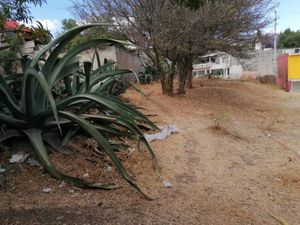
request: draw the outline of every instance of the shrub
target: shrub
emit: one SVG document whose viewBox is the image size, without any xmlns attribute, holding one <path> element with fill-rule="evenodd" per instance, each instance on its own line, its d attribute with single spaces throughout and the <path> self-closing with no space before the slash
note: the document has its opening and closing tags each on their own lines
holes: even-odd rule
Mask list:
<svg viewBox="0 0 300 225">
<path fill-rule="evenodd" d="M 144 64 L 143 67 L 145 68 L 145 72 L 140 72 L 138 75 L 139 83 L 144 84 L 148 84 L 153 82 L 154 81 L 159 79 L 158 73 L 157 72 L 153 65 L 149 64 Z"/>
<path fill-rule="evenodd" d="M 55 168 L 51 161 L 44 143 L 48 134 L 53 133 L 60 138 L 61 146 L 65 145 L 76 132 L 82 130 L 97 141 L 99 149 L 110 157 L 111 161 L 125 180 L 136 189 L 145 196 L 130 176 L 116 155 L 108 139 L 109 135 L 134 137 L 140 142 L 144 143 L 153 159 L 153 163 L 158 169 L 156 157 L 150 146 L 144 137 L 140 127 L 147 127 L 151 129 L 158 129 L 153 123 L 140 112 L 123 101 L 119 96 L 113 95 L 112 91 L 114 86 L 118 83 L 121 76 L 132 72 L 124 69 L 106 69 L 111 65 L 108 63 L 92 71 L 92 62 L 85 62 L 81 65 L 77 56 L 84 50 L 102 45 L 124 44 L 122 42 L 109 39 L 98 39 L 86 41 L 75 48 L 62 55 L 63 50 L 74 37 L 84 30 L 97 25 L 93 24 L 75 27 L 52 41 L 41 50 L 31 59 L 22 59 L 23 72 L 22 77 L 14 78 L 10 76 L 0 76 L 0 96 L 2 100 L 0 104 L 0 136 L 0 144 L 8 139 L 16 137 L 24 137 L 28 138 L 44 168 L 54 177 L 82 188 L 112 188 L 114 186 L 90 184 L 80 179 L 63 174 Z M 11 84 L 11 79 L 18 79 L 21 83 L 20 90 L 16 92 Z M 100 112 L 95 115 L 87 114 L 90 108 L 97 108 Z M 58 86 L 60 90 L 54 97 L 53 92 Z"/>
</svg>

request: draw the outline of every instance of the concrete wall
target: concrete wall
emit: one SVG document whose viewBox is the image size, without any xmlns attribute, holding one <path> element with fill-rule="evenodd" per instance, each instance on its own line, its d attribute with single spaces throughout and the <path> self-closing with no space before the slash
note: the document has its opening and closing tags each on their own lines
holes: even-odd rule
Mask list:
<svg viewBox="0 0 300 225">
<path fill-rule="evenodd" d="M 114 46 L 110 46 L 104 49 L 97 49 L 97 51 L 99 55 L 101 65 L 105 64 L 104 63 L 104 60 L 105 58 L 109 60 L 109 59 L 114 61 L 115 62 L 117 61 L 115 52 L 115 48 Z M 82 62 L 86 61 L 90 61 L 91 62 L 95 53 L 95 50 L 93 49 L 89 49 L 87 50 L 86 50 L 80 54 L 80 61 Z M 97 64 L 97 60 L 95 56 L 93 64 L 93 68 L 94 70 L 97 69 L 98 65 Z"/>
<path fill-rule="evenodd" d="M 276 57 L 274 58 L 274 51 L 275 50 L 272 49 L 268 50 L 264 50 L 254 51 L 249 53 L 249 58 L 240 60 L 242 62 L 244 69 L 244 73 L 251 73 L 253 77 L 254 76 L 275 75 L 277 74 L 277 63 L 274 59 L 276 59 Z"/>
<path fill-rule="evenodd" d="M 300 80 L 296 81 L 291 81 L 291 91 L 294 92 L 300 92 Z"/>
<path fill-rule="evenodd" d="M 128 69 L 132 70 L 138 74 L 140 72 L 144 72 L 144 68 L 142 65 L 142 64 L 138 51 L 127 51 L 123 49 L 119 48 L 116 48 L 115 51 L 116 51 L 116 55 L 118 68 L 123 69 Z"/>
<path fill-rule="evenodd" d="M 142 65 L 142 63 L 139 55 L 138 52 L 132 51 L 127 51 L 123 49 L 115 47 L 116 46 L 110 46 L 104 49 L 99 49 L 97 50 L 99 54 L 101 66 L 102 65 L 104 64 L 104 59 L 111 60 L 115 62 L 119 69 L 128 69 L 132 70 L 137 73 L 142 72 L 144 72 L 144 68 Z M 92 50 L 87 50 L 81 54 L 81 61 L 91 61 L 93 57 L 95 50 L 91 49 Z M 96 58 L 94 60 L 94 70 L 97 67 Z"/>
<path fill-rule="evenodd" d="M 228 69 L 230 69 L 229 73 L 228 78 L 236 79 L 241 77 L 243 73 L 243 67 L 240 65 L 233 65 Z"/>
<path fill-rule="evenodd" d="M 241 60 L 242 63 L 244 67 L 244 73 L 250 73 L 256 76 L 273 75 L 277 75 L 278 71 L 277 70 L 278 66 L 277 65 L 277 57 L 284 54 L 293 54 L 299 52 L 300 52 L 300 48 L 296 48 L 291 49 L 278 49 L 275 53 L 273 49 L 267 49 L 249 52 L 249 58 Z"/>
</svg>

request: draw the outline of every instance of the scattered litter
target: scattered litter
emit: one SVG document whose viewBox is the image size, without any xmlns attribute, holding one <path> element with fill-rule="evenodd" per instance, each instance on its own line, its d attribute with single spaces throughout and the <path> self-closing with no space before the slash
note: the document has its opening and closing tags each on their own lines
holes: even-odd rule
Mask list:
<svg viewBox="0 0 300 225">
<path fill-rule="evenodd" d="M 41 190 L 45 193 L 50 193 L 52 190 L 52 188 L 44 188 Z"/>
<path fill-rule="evenodd" d="M 65 183 L 63 180 L 59 185 L 59 187 L 64 187 Z"/>
<path fill-rule="evenodd" d="M 153 134 L 144 134 L 144 136 L 148 142 L 151 142 L 155 140 L 162 140 L 166 138 L 172 134 L 178 133 L 179 132 L 175 125 L 168 125 L 160 128 L 161 130 L 160 132 Z"/>
<path fill-rule="evenodd" d="M 131 154 L 137 150 L 134 148 L 129 147 L 128 150 L 130 154 Z"/>
<path fill-rule="evenodd" d="M 28 158 L 26 162 L 27 162 L 27 164 L 31 166 L 35 166 L 40 167 L 41 165 L 38 161 L 32 158 Z"/>
<path fill-rule="evenodd" d="M 89 174 L 87 173 L 86 172 L 83 176 L 84 178 L 89 177 Z"/>
<path fill-rule="evenodd" d="M 267 136 L 270 137 L 271 137 L 271 134 L 268 133 Z"/>
<path fill-rule="evenodd" d="M 279 222 L 283 225 L 288 225 L 288 223 L 284 220 L 272 214 L 267 212 L 267 214 L 268 214 L 273 218 Z"/>
<path fill-rule="evenodd" d="M 25 161 L 28 156 L 29 155 L 22 152 L 18 152 L 20 153 L 17 153 L 13 155 L 12 156 L 9 161 L 11 163 L 21 163 Z"/>
<path fill-rule="evenodd" d="M 166 188 L 171 188 L 172 187 L 172 183 L 168 180 L 163 180 L 163 183 Z"/>
<path fill-rule="evenodd" d="M 80 194 L 76 193 L 70 196 L 72 198 L 80 196 L 78 195 Z"/>
<path fill-rule="evenodd" d="M 75 191 L 71 189 L 72 190 L 69 190 L 70 193 L 74 193 Z"/>
<path fill-rule="evenodd" d="M 64 218 L 64 216 L 60 216 L 56 218 L 56 220 L 60 220 Z"/>
<path fill-rule="evenodd" d="M 108 166 L 106 170 L 109 172 L 111 172 L 113 168 L 110 166 Z"/>
<path fill-rule="evenodd" d="M 2 174 L 6 172 L 6 169 L 4 168 L 2 168 L 1 164 L 0 166 L 0 174 Z"/>
</svg>

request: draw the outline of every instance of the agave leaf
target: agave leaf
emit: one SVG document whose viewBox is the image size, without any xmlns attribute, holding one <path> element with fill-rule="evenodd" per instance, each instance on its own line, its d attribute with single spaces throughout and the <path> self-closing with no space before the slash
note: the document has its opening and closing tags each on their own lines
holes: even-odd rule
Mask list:
<svg viewBox="0 0 300 225">
<path fill-rule="evenodd" d="M 90 78 L 92 66 L 92 63 L 88 62 L 84 62 L 84 66 L 85 82 L 85 90 L 89 90 L 90 84 Z"/>
<path fill-rule="evenodd" d="M 0 74 L 0 97 L 3 102 L 8 108 L 9 110 L 15 118 L 22 119 L 26 118 L 25 117 L 24 113 L 22 112 L 19 104 L 13 93 L 11 91 L 9 87 L 3 77 Z"/>
<path fill-rule="evenodd" d="M 51 74 L 54 67 L 58 62 L 61 58 L 60 55 L 67 45 L 73 38 L 74 37 L 70 36 L 65 39 L 54 48 L 55 49 L 51 51 L 49 56 L 46 60 L 44 65 L 42 67 L 41 72 L 46 75 L 45 76 L 47 80 L 51 77 Z"/>
<path fill-rule="evenodd" d="M 4 114 L 0 112 L 0 122 L 1 122 L 10 126 L 17 129 L 22 129 L 26 128 L 30 126 L 31 125 L 27 123 L 27 122 L 23 120 L 15 119 L 14 117 L 7 115 Z"/>
<path fill-rule="evenodd" d="M 103 65 L 104 66 L 96 67 L 98 68 L 91 73 L 91 77 L 95 76 L 96 75 L 98 76 L 99 75 L 103 72 L 107 72 L 109 67 L 117 63 L 115 62 L 110 62 Z"/>
<path fill-rule="evenodd" d="M 60 145 L 61 147 L 66 146 L 66 145 L 70 140 L 80 129 L 80 127 L 73 127 L 69 129 L 67 133 L 64 137 Z"/>
<path fill-rule="evenodd" d="M 0 51 L 2 51 L 11 47 L 12 46 L 6 45 L 8 46 L 2 46 L 0 47 Z"/>
<path fill-rule="evenodd" d="M 75 61 L 71 63 L 70 63 L 64 67 L 58 76 L 55 82 L 54 81 L 54 85 L 59 81 L 65 78 L 66 77 L 67 77 L 71 74 L 75 74 L 76 72 L 81 70 L 80 66 L 79 65 L 79 61 Z"/>
<path fill-rule="evenodd" d="M 62 145 L 61 147 L 61 141 L 62 143 L 61 137 L 56 133 L 58 132 L 46 132 L 48 133 L 43 133 L 42 138 L 44 142 L 48 143 L 51 147 L 59 152 L 63 153 L 64 154 L 70 154 L 71 152 L 63 147 Z"/>
<path fill-rule="evenodd" d="M 77 94 L 78 88 L 80 84 L 79 80 L 79 76 L 76 72 L 72 77 L 73 77 L 72 82 L 72 95 L 73 95 Z"/>
<path fill-rule="evenodd" d="M 146 139 L 143 134 L 138 128 L 136 124 L 132 123 L 129 121 L 123 118 L 118 117 L 118 123 L 124 127 L 125 127 L 134 133 L 139 139 L 139 141 L 141 141 L 144 143 L 148 150 L 151 156 L 153 161 L 153 165 L 157 172 L 159 172 L 160 168 L 159 167 L 158 161 L 156 156 L 150 145 Z"/>
<path fill-rule="evenodd" d="M 96 48 L 95 49 L 95 50 L 92 62 L 94 62 L 94 59 L 96 56 L 97 68 L 100 68 L 101 67 L 100 56 Z"/>
<path fill-rule="evenodd" d="M 23 77 L 22 88 L 22 96 L 21 103 L 22 111 L 24 111 L 28 117 L 32 117 L 34 113 L 34 108 L 36 108 L 36 102 L 34 96 L 34 85 L 36 80 L 34 76 L 38 73 L 37 72 L 35 69 L 29 69 L 24 73 Z M 42 97 L 44 96 L 40 96 L 38 97 Z"/>
<path fill-rule="evenodd" d="M 109 87 L 113 85 L 117 82 L 116 79 L 115 75 L 112 76 L 114 77 L 110 77 L 106 79 L 103 81 L 98 85 L 93 86 L 90 90 L 91 93 L 97 93 L 104 94 L 108 93 Z"/>
<path fill-rule="evenodd" d="M 31 59 L 27 56 L 23 56 L 21 59 L 21 63 L 22 71 L 25 71 L 29 66 L 32 60 L 33 59 Z"/>
<path fill-rule="evenodd" d="M 144 143 L 148 150 L 153 160 L 153 164 L 154 168 L 158 171 L 160 170 L 156 156 L 150 145 L 147 141 L 143 134 L 138 128 L 136 124 L 129 120 L 127 120 L 124 118 L 115 116 L 109 117 L 111 116 L 101 116 L 99 115 L 95 116 L 89 115 L 85 115 L 85 118 L 89 120 L 100 121 L 105 121 L 105 120 L 127 129 L 136 135 L 139 140 Z"/>
<path fill-rule="evenodd" d="M 132 120 L 136 119 L 130 114 L 123 110 L 125 109 L 120 107 L 116 104 L 107 98 L 107 96 L 99 96 L 95 94 L 91 94 L 85 93 L 87 94 L 79 94 L 72 96 L 69 97 L 60 101 L 61 102 L 57 103 L 57 107 L 59 110 L 67 107 L 74 103 L 74 101 L 83 100 L 88 100 L 96 103 L 103 106 L 117 114 Z"/>
<path fill-rule="evenodd" d="M 130 74 L 131 72 L 131 71 L 126 69 L 123 69 L 119 70 L 115 70 L 103 72 L 104 71 L 99 71 L 98 73 L 94 73 L 92 77 L 90 85 L 90 89 L 94 86 L 101 81 L 102 81 L 106 82 L 104 80 L 111 77 L 117 77 L 115 76 Z M 81 93 L 84 91 L 80 90 L 80 94 Z"/>
<path fill-rule="evenodd" d="M 136 91 L 145 97 L 148 98 L 145 94 L 140 87 L 135 87 L 137 86 L 131 83 L 132 82 L 124 81 Z"/>
<path fill-rule="evenodd" d="M 51 75 L 49 78 L 48 82 L 51 87 L 54 85 L 55 80 L 57 80 L 57 77 L 60 72 L 65 65 L 66 64 L 74 57 L 83 51 L 92 47 L 97 46 L 101 44 L 105 44 L 116 43 L 116 42 L 109 39 L 96 39 L 94 40 L 90 40 L 83 43 L 75 48 L 71 50 L 65 55 L 62 58 L 55 66 L 52 71 Z"/>
<path fill-rule="evenodd" d="M 133 117 L 134 117 L 135 120 L 140 120 L 146 123 L 152 127 L 153 129 L 158 130 L 159 130 L 159 128 L 143 114 L 137 110 L 132 107 L 131 107 L 126 104 L 122 100 L 115 96 L 109 95 L 110 96 L 106 96 L 107 100 L 108 100 L 112 103 L 118 107 L 122 110 L 126 112 Z"/>
<path fill-rule="evenodd" d="M 4 131 L 6 132 L 2 134 L 0 134 L 0 143 L 7 140 L 11 138 L 19 137 L 23 136 L 23 134 L 17 130 L 13 129 L 9 129 Z"/>
<path fill-rule="evenodd" d="M 83 31 L 94 26 L 109 26 L 109 24 L 87 24 L 89 25 L 84 25 L 75 27 L 64 33 L 45 46 L 41 49 L 33 59 L 30 65 L 30 67 L 34 68 L 37 64 L 40 59 L 44 56 L 47 51 L 52 50 L 50 49 L 60 44 L 66 40 L 67 38 L 70 42 L 70 40 Z M 62 49 L 66 46 L 60 46 L 61 50 Z M 69 42 L 68 41 L 64 43 L 65 45 Z M 53 57 L 56 58 L 58 57 Z"/>
<path fill-rule="evenodd" d="M 14 74 L 12 75 L 3 76 L 3 77 L 7 84 L 8 84 L 9 81 L 14 82 L 15 81 L 19 81 L 20 79 L 20 82 L 23 76 L 22 74 Z"/>
<path fill-rule="evenodd" d="M 141 113 L 138 111 L 130 107 L 125 104 L 121 100 L 111 96 L 100 96 L 93 94 L 89 94 L 85 93 L 87 94 L 79 94 L 75 96 L 71 96 L 61 101 L 57 104 L 58 109 L 62 109 L 69 106 L 75 102 L 73 101 L 84 100 L 82 99 L 89 100 L 103 106 L 112 111 L 116 114 L 133 121 L 137 120 L 141 120 L 149 125 L 154 129 L 158 129 L 156 125 L 155 125 L 147 118 Z"/>
<path fill-rule="evenodd" d="M 94 102 L 90 102 L 89 100 L 89 102 L 82 104 L 81 104 L 79 109 L 77 111 L 76 109 L 76 114 L 81 114 L 86 111 L 95 106 L 97 104 Z"/>
<path fill-rule="evenodd" d="M 70 94 L 72 94 L 72 85 L 71 81 L 70 76 L 66 76 L 64 79 L 64 81 L 67 93 Z"/>
<path fill-rule="evenodd" d="M 46 111 L 44 110 L 35 108 L 37 107 L 37 106 L 35 99 L 39 99 L 34 96 L 34 90 L 31 90 L 31 83 L 29 83 L 29 87 L 27 86 L 26 85 L 26 81 L 30 82 L 31 81 L 32 83 L 33 78 L 37 80 L 41 86 L 48 101 L 49 101 L 50 107 L 57 122 L 57 125 L 61 133 L 62 133 L 60 125 L 55 101 L 53 97 L 50 89 L 45 78 L 41 72 L 38 72 L 34 69 L 30 69 L 30 67 L 27 71 L 24 79 L 28 78 L 25 81 L 25 88 L 26 86 L 25 94 L 25 98 L 26 104 L 25 102 L 27 112 L 33 119 L 33 117 L 38 115 L 38 113 Z M 43 96 L 39 96 L 40 99 Z"/>
<path fill-rule="evenodd" d="M 40 161 L 46 170 L 55 178 L 59 180 L 62 180 L 75 186 L 82 188 L 103 189 L 114 189 L 119 187 L 119 186 L 108 184 L 104 184 L 98 185 L 89 184 L 80 179 L 73 177 L 65 175 L 57 170 L 52 163 L 49 157 L 46 149 L 42 139 L 42 131 L 38 129 L 29 129 L 23 131 L 28 137 L 36 152 L 38 156 Z"/>
<path fill-rule="evenodd" d="M 97 141 L 102 150 L 105 151 L 110 158 L 117 169 L 124 179 L 140 193 L 146 198 L 150 200 L 150 198 L 145 194 L 142 191 L 132 179 L 128 174 L 126 170 L 111 148 L 109 144 L 105 138 L 98 132 L 96 128 L 92 127 L 90 123 L 84 119 L 70 112 L 63 111 L 59 111 L 59 115 L 73 121 L 77 124 Z"/>
<path fill-rule="evenodd" d="M 93 124 L 94 129 L 95 128 L 101 133 L 103 132 L 115 135 L 120 136 L 124 135 L 125 132 L 122 132 L 117 129 L 109 124 L 104 124 L 106 125 L 100 124 L 96 124 L 98 125 Z"/>
</svg>

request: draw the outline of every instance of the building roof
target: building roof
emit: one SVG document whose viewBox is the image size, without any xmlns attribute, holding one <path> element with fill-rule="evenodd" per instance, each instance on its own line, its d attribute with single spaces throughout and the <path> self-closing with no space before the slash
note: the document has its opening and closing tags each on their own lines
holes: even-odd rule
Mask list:
<svg viewBox="0 0 300 225">
<path fill-rule="evenodd" d="M 201 58 L 211 57 L 218 56 L 226 54 L 225 52 L 217 51 L 215 52 L 201 56 Z"/>
<path fill-rule="evenodd" d="M 20 26 L 18 22 L 13 20 L 7 20 L 4 25 L 4 26 L 6 29 L 14 31 L 18 29 Z M 32 30 L 26 27 L 25 27 L 21 30 L 26 33 L 31 33 L 32 31 Z"/>
</svg>

